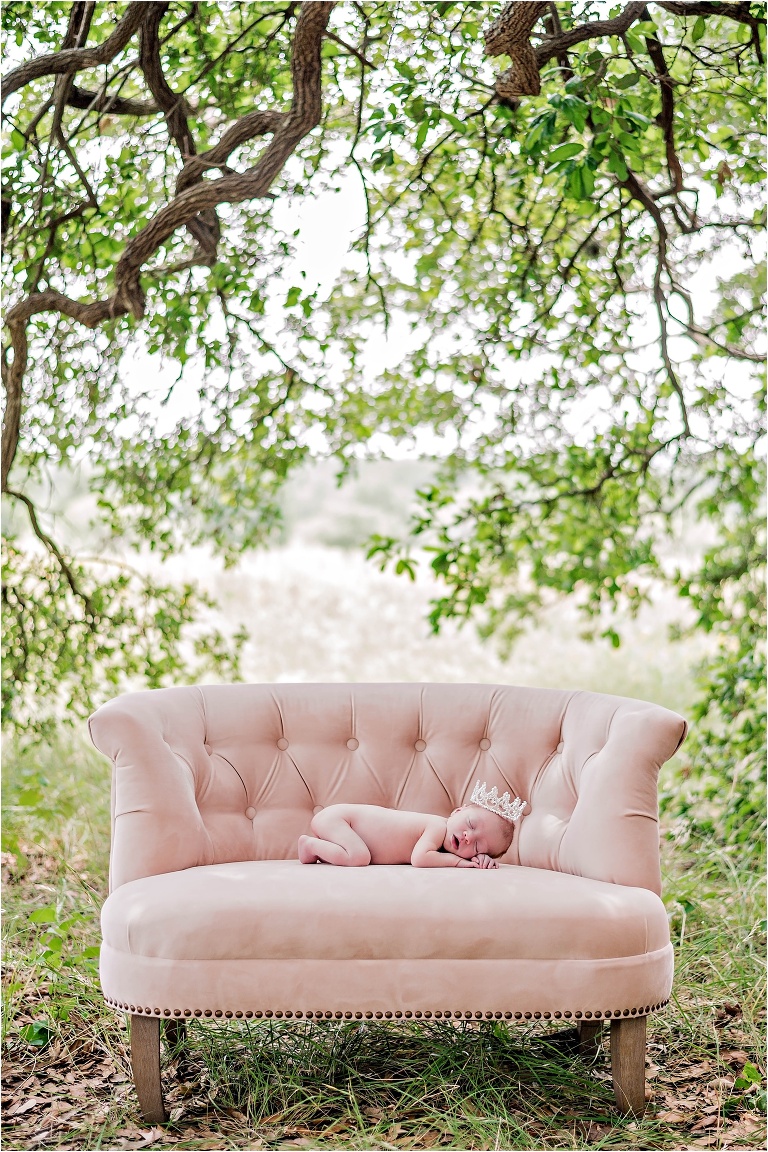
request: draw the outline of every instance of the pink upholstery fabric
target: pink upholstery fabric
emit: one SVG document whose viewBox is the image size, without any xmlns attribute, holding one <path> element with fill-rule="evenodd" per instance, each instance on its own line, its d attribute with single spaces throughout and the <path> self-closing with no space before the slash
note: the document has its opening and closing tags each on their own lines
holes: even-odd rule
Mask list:
<svg viewBox="0 0 768 1152">
<path fill-rule="evenodd" d="M 594 960 L 296 960 L 275 962 L 263 960 L 172 960 L 127 954 L 102 945 L 101 979 L 107 1000 L 116 1007 L 132 1012 L 171 1016 L 330 1016 L 363 1014 L 467 1017 L 494 1015 L 519 1018 L 644 1015 L 666 1003 L 672 983 L 673 957 L 672 946 L 639 956 Z"/>
<path fill-rule="evenodd" d="M 114 761 L 111 891 L 103 912 L 102 986 L 109 1001 L 123 1008 L 165 1014 L 390 1013 L 645 1013 L 669 997 L 673 958 L 660 890 L 656 787 L 657 771 L 686 735 L 683 719 L 655 705 L 605 695 L 480 685 L 357 685 L 245 685 L 171 689 L 126 695 L 101 708 L 90 720 L 94 743 Z M 337 801 L 370 803 L 446 814 L 467 800 L 477 778 L 529 801 L 504 867 L 490 872 L 379 867 L 347 869 L 297 863 L 296 846 L 316 810 Z"/>
<path fill-rule="evenodd" d="M 119 951 L 174 960 L 285 959 L 600 959 L 635 955 L 664 948 L 669 941 L 667 917 L 660 900 L 648 891 L 534 869 L 505 866 L 494 870 L 413 869 L 409 866 L 373 866 L 359 869 L 301 865 L 296 861 L 265 861 L 211 866 L 136 880 L 120 888 L 107 900 L 102 917 L 104 941 Z"/>
</svg>

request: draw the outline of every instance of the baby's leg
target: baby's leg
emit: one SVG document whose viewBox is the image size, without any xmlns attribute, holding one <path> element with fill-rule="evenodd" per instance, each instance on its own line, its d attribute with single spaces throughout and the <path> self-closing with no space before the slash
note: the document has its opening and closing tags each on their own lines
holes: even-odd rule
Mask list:
<svg viewBox="0 0 768 1152">
<path fill-rule="evenodd" d="M 348 821 L 330 807 L 315 815 L 311 824 L 312 835 L 299 837 L 299 859 L 304 863 L 314 863 L 320 861 L 339 866 L 359 867 L 368 865 L 371 859 L 370 852 L 362 839 L 351 827 Z"/>
</svg>

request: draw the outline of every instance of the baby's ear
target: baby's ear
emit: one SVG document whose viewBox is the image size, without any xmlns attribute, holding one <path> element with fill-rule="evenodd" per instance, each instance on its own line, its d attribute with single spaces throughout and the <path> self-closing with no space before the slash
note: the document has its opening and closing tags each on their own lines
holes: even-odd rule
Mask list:
<svg viewBox="0 0 768 1152">
<path fill-rule="evenodd" d="M 456 814 L 462 810 L 461 807 L 457 807 L 452 810 L 451 815 L 455 815 Z"/>
</svg>

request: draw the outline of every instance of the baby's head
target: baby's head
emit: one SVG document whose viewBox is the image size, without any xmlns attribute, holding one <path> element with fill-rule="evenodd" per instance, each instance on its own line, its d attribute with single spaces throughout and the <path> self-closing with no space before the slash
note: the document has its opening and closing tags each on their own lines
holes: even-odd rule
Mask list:
<svg viewBox="0 0 768 1152">
<path fill-rule="evenodd" d="M 475 804 L 468 804 L 454 810 L 447 819 L 445 837 L 443 846 L 448 851 L 467 860 L 481 853 L 496 858 L 504 854 L 511 844 L 514 833 L 514 823 Z"/>
</svg>

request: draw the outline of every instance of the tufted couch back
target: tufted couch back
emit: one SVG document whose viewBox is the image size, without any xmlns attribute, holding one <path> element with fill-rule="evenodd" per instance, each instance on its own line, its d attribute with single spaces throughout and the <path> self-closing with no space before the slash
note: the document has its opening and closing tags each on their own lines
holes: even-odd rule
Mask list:
<svg viewBox="0 0 768 1152">
<path fill-rule="evenodd" d="M 505 686 L 403 683 L 399 684 L 246 684 L 175 688 L 126 694 L 101 707 L 88 722 L 95 746 L 113 761 L 111 889 L 140 877 L 228 861 L 295 858 L 297 841 L 318 809 L 337 802 L 368 803 L 445 815 L 468 799 L 477 778 L 529 802 L 505 861 L 660 891 L 657 806 L 657 771 L 682 742 L 687 728 L 681 717 L 657 705 L 603 694 Z"/>
</svg>

